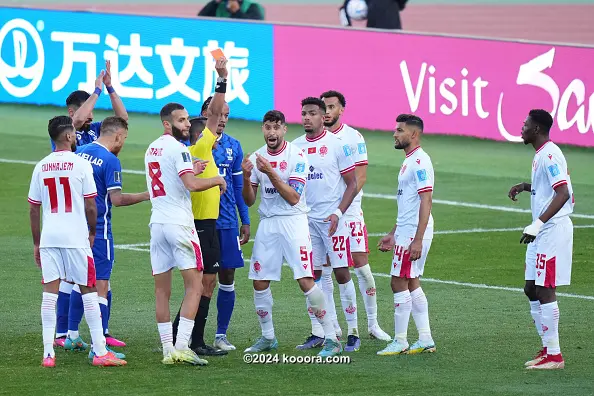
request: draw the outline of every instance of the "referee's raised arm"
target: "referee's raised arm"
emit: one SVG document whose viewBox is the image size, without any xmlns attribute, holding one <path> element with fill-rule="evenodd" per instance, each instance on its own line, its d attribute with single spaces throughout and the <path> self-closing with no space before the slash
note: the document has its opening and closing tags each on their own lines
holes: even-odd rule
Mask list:
<svg viewBox="0 0 594 396">
<path fill-rule="evenodd" d="M 206 129 L 216 137 L 217 139 L 216 132 L 220 117 L 224 109 L 226 88 L 228 72 L 227 67 L 227 60 L 224 56 L 216 60 L 215 69 L 218 75 L 214 96 L 207 109 L 207 116 Z"/>
</svg>

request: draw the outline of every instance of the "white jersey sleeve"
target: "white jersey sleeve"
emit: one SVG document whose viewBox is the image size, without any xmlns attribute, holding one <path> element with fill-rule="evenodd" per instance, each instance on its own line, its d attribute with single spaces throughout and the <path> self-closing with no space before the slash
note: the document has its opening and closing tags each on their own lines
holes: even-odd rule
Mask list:
<svg viewBox="0 0 594 396">
<path fill-rule="evenodd" d="M 354 158 L 353 153 L 351 147 L 348 142 L 338 138 L 338 144 L 334 145 L 338 162 L 339 169 L 341 176 L 355 169 Z"/>
<path fill-rule="evenodd" d="M 427 155 L 425 158 L 416 159 L 412 164 L 415 174 L 414 180 L 416 185 L 417 193 L 419 194 L 433 191 L 434 177 L 434 172 L 431 160 Z"/>
<path fill-rule="evenodd" d="M 83 194 L 84 198 L 94 198 L 97 194 L 97 190 L 95 182 L 93 173 L 93 169 L 91 163 L 87 161 L 83 162 L 82 170 L 83 186 L 82 184 L 83 190 Z"/>
<path fill-rule="evenodd" d="M 28 200 L 31 204 L 40 205 L 42 204 L 42 192 L 39 173 L 40 173 L 41 162 L 35 166 L 31 181 L 28 196 Z"/>
<path fill-rule="evenodd" d="M 179 153 L 173 153 L 175 167 L 179 177 L 186 173 L 194 173 L 193 170 L 192 158 L 187 147 L 184 145 L 179 145 Z"/>
<path fill-rule="evenodd" d="M 544 170 L 550 185 L 554 189 L 560 186 L 566 184 L 568 179 L 567 170 L 564 165 L 565 163 L 565 159 L 559 155 L 561 153 L 553 152 L 543 158 L 543 164 Z"/>
<path fill-rule="evenodd" d="M 291 172 L 289 176 L 289 180 L 301 182 L 305 185 L 307 180 L 307 174 L 309 165 L 307 159 L 301 150 L 295 147 L 293 147 L 290 160 Z"/>
</svg>

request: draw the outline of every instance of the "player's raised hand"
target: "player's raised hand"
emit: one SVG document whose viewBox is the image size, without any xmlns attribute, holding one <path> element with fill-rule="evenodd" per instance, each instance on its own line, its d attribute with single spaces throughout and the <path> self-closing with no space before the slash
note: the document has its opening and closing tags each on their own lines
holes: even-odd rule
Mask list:
<svg viewBox="0 0 594 396">
<path fill-rule="evenodd" d="M 330 228 L 329 226 L 328 236 L 333 236 L 337 230 L 338 224 L 339 219 L 337 215 L 333 213 L 324 220 L 326 222 L 330 222 Z"/>
<path fill-rule="evenodd" d="M 227 61 L 226 57 L 222 57 L 217 60 L 216 61 L 215 65 L 215 69 L 218 75 L 223 78 L 227 78 L 228 74 L 227 65 Z"/>
<path fill-rule="evenodd" d="M 414 261 L 418 260 L 421 256 L 422 252 L 422 240 L 418 240 L 414 239 L 411 243 L 408 249 L 410 257 L 410 261 Z"/>
<path fill-rule="evenodd" d="M 108 87 L 112 86 L 111 75 L 110 67 L 111 65 L 110 60 L 106 60 L 105 71 L 102 82 Z"/>
<path fill-rule="evenodd" d="M 103 70 L 101 70 L 95 81 L 95 87 L 100 89 L 103 90 L 103 80 L 105 75 L 105 71 Z"/>
<path fill-rule="evenodd" d="M 199 159 L 194 161 L 193 162 L 193 170 L 195 175 L 200 175 L 205 169 L 209 161 L 205 160 L 201 160 Z"/>
<path fill-rule="evenodd" d="M 34 259 L 38 267 L 41 268 L 40 253 L 40 249 L 38 245 L 35 245 L 34 248 Z"/>
<path fill-rule="evenodd" d="M 392 251 L 394 248 L 395 243 L 393 234 L 387 234 L 378 241 L 378 245 L 377 246 L 380 251 L 385 252 Z"/>
<path fill-rule="evenodd" d="M 524 191 L 524 183 L 520 183 L 511 187 L 510 191 L 509 189 L 508 197 L 513 201 L 517 201 L 516 196 L 520 193 Z"/>
<path fill-rule="evenodd" d="M 249 242 L 250 234 L 250 226 L 249 224 L 245 224 L 241 226 L 240 231 L 240 245 L 243 245 Z"/>
<path fill-rule="evenodd" d="M 242 162 L 242 169 L 244 176 L 245 179 L 249 179 L 253 170 L 254 166 L 250 159 L 249 159 L 251 154 L 249 152 L 244 158 Z"/>
<path fill-rule="evenodd" d="M 259 171 L 265 174 L 269 174 L 274 171 L 269 161 L 258 153 L 256 153 L 256 166 Z"/>
</svg>

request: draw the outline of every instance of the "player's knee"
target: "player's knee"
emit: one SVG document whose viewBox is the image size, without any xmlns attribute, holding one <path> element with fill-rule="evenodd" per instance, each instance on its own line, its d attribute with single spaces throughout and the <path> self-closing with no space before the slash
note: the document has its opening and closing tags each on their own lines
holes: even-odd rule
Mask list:
<svg viewBox="0 0 594 396">
<path fill-rule="evenodd" d="M 302 291 L 305 293 L 311 290 L 315 285 L 313 278 L 309 277 L 304 277 L 306 278 L 301 278 L 297 280 Z"/>
<path fill-rule="evenodd" d="M 226 285 L 232 285 L 234 282 L 234 278 L 235 270 L 233 269 L 223 269 L 218 273 L 219 279 L 219 283 Z"/>
<path fill-rule="evenodd" d="M 547 304 L 555 301 L 556 299 L 556 295 L 555 290 L 554 288 L 550 288 L 537 286 L 536 288 L 535 286 L 535 291 L 536 299 L 538 299 L 539 300 L 541 304 Z"/>
<path fill-rule="evenodd" d="M 216 274 L 204 274 L 202 280 L 202 296 L 204 296 L 210 298 L 212 297 L 214 289 L 216 285 Z"/>
<path fill-rule="evenodd" d="M 537 292 L 535 285 L 527 282 L 525 285 L 524 290 L 525 295 L 532 301 L 537 300 L 538 297 Z"/>
<path fill-rule="evenodd" d="M 351 276 L 348 268 L 346 267 L 342 267 L 344 268 L 338 268 L 334 269 L 335 278 L 339 284 L 343 284 L 347 283 L 351 280 Z"/>
</svg>

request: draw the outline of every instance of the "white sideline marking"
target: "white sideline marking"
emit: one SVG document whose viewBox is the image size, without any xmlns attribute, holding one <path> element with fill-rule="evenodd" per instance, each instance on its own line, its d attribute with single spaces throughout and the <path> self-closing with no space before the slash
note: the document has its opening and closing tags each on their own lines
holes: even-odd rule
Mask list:
<svg viewBox="0 0 594 396">
<path fill-rule="evenodd" d="M 484 209 L 498 211 L 520 213 L 531 213 L 531 210 L 504 206 L 495 206 L 482 204 L 454 201 L 434 199 L 433 204 L 441 204 L 450 206 L 465 207 L 479 209 Z M 19 164 L 36 165 L 37 161 L 16 160 L 0 158 L 0 163 L 10 163 Z M 365 193 L 364 196 L 372 198 L 392 200 L 396 200 L 396 196 L 383 194 Z M 594 219 L 594 215 L 573 213 L 569 216 L 576 218 Z M 143 175 L 146 173 L 140 170 L 122 169 L 122 172 L 132 174 Z"/>
</svg>

